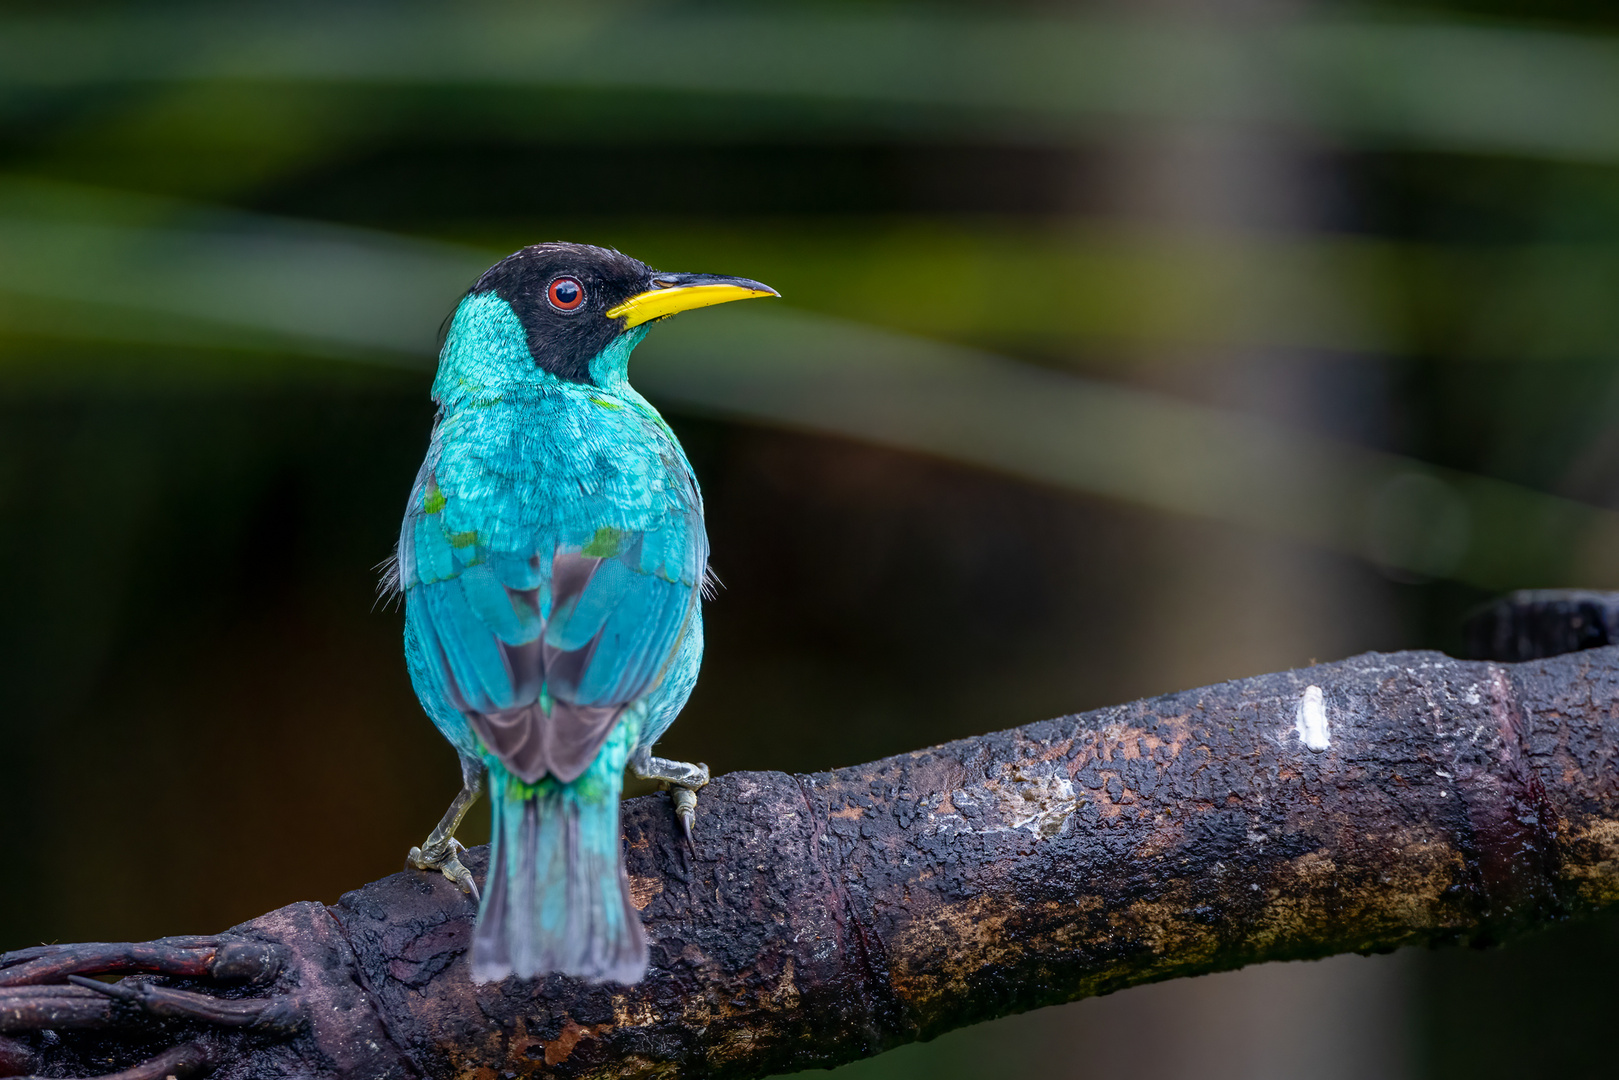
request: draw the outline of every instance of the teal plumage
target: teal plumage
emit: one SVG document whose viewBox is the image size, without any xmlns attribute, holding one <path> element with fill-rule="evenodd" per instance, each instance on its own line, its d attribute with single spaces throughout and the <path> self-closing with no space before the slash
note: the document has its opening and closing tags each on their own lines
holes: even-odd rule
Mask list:
<svg viewBox="0 0 1619 1080">
<path fill-rule="evenodd" d="M 703 287 L 769 295 L 757 282 L 655 273 L 618 253 L 560 243 L 524 249 L 490 271 L 453 313 L 432 391 L 439 410 L 427 454 L 410 497 L 397 551 L 398 583 L 405 595 L 407 665 L 422 706 L 474 775 L 486 768 L 493 807 L 492 854 L 472 950 L 472 976 L 479 981 L 560 971 L 598 980 L 635 981 L 647 966 L 647 945 L 619 863 L 618 804 L 625 764 L 661 737 L 690 696 L 702 655 L 701 595 L 709 551 L 698 484 L 679 442 L 657 412 L 627 381 L 628 358 L 656 317 L 700 303 Z"/>
</svg>

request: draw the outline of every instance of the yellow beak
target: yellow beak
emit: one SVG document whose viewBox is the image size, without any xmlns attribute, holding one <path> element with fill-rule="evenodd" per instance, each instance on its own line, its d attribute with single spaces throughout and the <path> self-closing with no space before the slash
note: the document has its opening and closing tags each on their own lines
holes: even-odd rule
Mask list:
<svg viewBox="0 0 1619 1080">
<path fill-rule="evenodd" d="M 657 274 L 654 279 L 657 284 L 654 288 L 634 296 L 605 312 L 608 318 L 622 318 L 626 329 L 681 312 L 743 299 L 779 295 L 776 291 L 761 283 L 748 279 L 700 274 Z"/>
</svg>

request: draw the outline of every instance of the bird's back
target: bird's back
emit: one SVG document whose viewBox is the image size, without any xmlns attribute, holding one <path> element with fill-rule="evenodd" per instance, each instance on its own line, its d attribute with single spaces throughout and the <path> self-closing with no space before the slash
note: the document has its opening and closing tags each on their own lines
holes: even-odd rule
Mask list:
<svg viewBox="0 0 1619 1080">
<path fill-rule="evenodd" d="M 445 404 L 400 535 L 400 572 L 411 630 L 420 639 L 418 680 L 468 723 L 482 746 L 528 783 L 549 775 L 566 782 L 581 774 L 626 708 L 654 688 L 694 615 L 708 551 L 696 481 L 678 443 L 651 407 L 635 396 L 555 383 Z"/>
</svg>

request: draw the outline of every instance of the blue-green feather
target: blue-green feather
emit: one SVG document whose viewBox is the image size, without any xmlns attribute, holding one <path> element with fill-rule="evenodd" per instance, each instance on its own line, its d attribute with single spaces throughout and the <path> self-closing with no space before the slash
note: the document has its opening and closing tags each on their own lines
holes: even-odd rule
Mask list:
<svg viewBox="0 0 1619 1080">
<path fill-rule="evenodd" d="M 619 868 L 617 810 L 621 774 L 630 753 L 660 736 L 691 693 L 702 651 L 700 595 L 708 551 L 697 482 L 671 430 L 625 379 L 628 357 L 646 328 L 625 333 L 591 363 L 593 385 L 557 379 L 534 364 L 518 317 L 500 297 L 487 293 L 464 299 L 452 321 L 433 388 L 440 415 L 401 530 L 397 572 L 406 595 L 407 657 L 415 687 L 434 723 L 458 749 L 486 760 L 495 810 L 491 871 L 474 943 L 474 978 L 561 970 L 591 978 L 634 979 L 645 966 L 645 944 Z M 494 713 L 540 729 L 564 725 L 591 756 L 576 768 L 523 776 L 523 761 L 489 741 Z"/>
</svg>

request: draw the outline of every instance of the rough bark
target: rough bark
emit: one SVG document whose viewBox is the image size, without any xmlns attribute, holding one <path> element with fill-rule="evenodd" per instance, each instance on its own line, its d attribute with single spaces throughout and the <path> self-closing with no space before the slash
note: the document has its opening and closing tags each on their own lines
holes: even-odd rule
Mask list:
<svg viewBox="0 0 1619 1080">
<path fill-rule="evenodd" d="M 211 1069 L 217 1077 L 750 1077 L 852 1060 L 976 1021 L 1148 982 L 1261 962 L 1449 941 L 1484 944 L 1619 900 L 1619 646 L 1512 664 L 1457 660 L 1435 653 L 1373 654 L 1051 720 L 829 773 L 731 773 L 703 790 L 694 850 L 683 847 L 666 795 L 633 800 L 623 807 L 628 873 L 652 943 L 653 970 L 640 985 L 586 986 L 561 977 L 474 987 L 464 958 L 475 906 L 439 875 L 405 871 L 347 894 L 337 905 L 293 904 L 211 939 L 28 951 L 0 960 L 0 1066 L 79 1076 L 168 1054 L 156 1077 Z M 155 1005 L 84 979 L 67 986 L 68 972 L 159 971 L 117 985 L 199 992 Z M 486 852 L 475 849 L 466 861 L 481 878 Z"/>
</svg>

